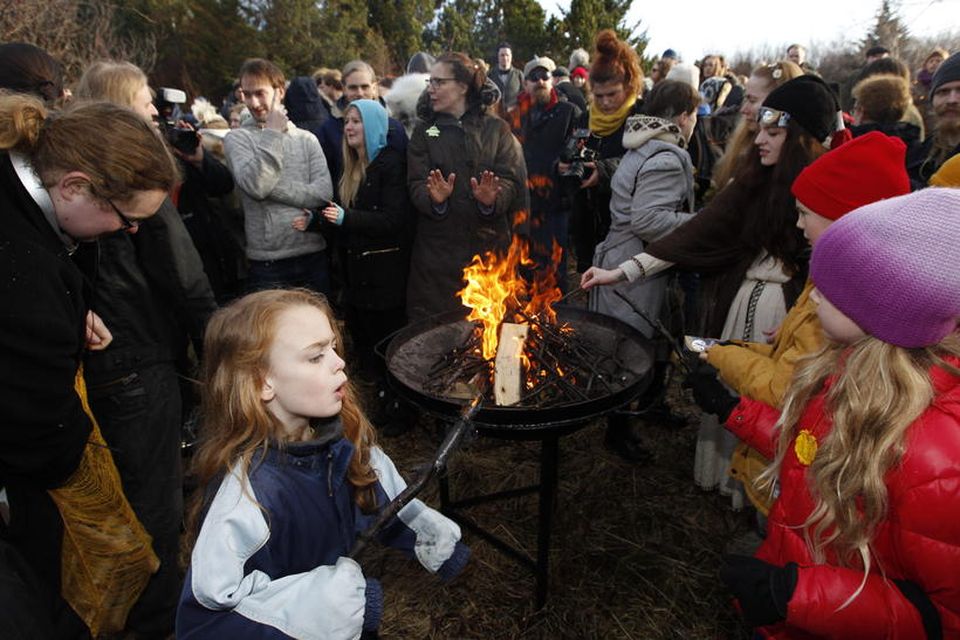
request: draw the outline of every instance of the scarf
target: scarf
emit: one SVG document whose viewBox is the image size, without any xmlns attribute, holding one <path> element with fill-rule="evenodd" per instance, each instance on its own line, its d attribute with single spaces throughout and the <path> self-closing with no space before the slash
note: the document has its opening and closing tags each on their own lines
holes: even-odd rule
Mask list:
<svg viewBox="0 0 960 640">
<path fill-rule="evenodd" d="M 684 138 L 680 128 L 677 124 L 669 120 L 657 117 L 644 115 L 635 115 L 627 118 L 624 128 L 623 145 L 624 149 L 633 149 L 638 148 L 647 142 L 655 139 L 669 144 L 673 144 L 683 149 L 687 147 L 687 142 Z"/>
<path fill-rule="evenodd" d="M 529 113 L 533 117 L 531 111 L 537 108 L 530 94 L 525 91 L 518 94 L 517 101 L 517 106 L 509 112 L 510 122 L 512 131 L 522 145 L 525 141 L 524 122 Z M 558 95 L 555 89 L 551 87 L 550 94 L 550 99 L 547 104 L 542 106 L 542 113 L 545 113 L 554 107 L 559 101 Z"/>
<path fill-rule="evenodd" d="M 631 94 L 616 112 L 609 114 L 601 113 L 599 109 L 592 105 L 589 117 L 589 130 L 600 137 L 605 137 L 611 135 L 621 127 L 636 102 L 637 97 Z"/>
</svg>

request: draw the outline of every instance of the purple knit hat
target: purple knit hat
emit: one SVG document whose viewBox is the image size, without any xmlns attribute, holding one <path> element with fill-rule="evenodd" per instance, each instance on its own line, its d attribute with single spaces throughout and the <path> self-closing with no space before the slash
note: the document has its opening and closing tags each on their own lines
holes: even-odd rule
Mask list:
<svg viewBox="0 0 960 640">
<path fill-rule="evenodd" d="M 960 189 L 928 188 L 914 193 L 877 202 L 857 209 L 832 224 L 815 244 L 810 265 L 810 275 L 816 287 L 830 302 L 869 334 L 885 342 L 907 348 L 934 345 L 956 329 L 960 318 Z"/>
</svg>

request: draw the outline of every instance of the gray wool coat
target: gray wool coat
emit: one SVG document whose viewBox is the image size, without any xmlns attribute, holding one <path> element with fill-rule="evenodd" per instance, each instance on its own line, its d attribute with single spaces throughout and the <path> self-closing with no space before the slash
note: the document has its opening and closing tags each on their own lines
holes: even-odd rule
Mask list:
<svg viewBox="0 0 960 640">
<path fill-rule="evenodd" d="M 649 139 L 636 148 L 628 150 L 611 180 L 611 226 L 606 238 L 596 247 L 593 264 L 606 269 L 616 269 L 621 263 L 642 252 L 647 244 L 664 236 L 691 218 L 694 199 L 693 167 L 688 152 L 675 144 L 656 139 Z M 655 329 L 614 293 L 617 289 L 654 320 L 659 318 L 671 275 L 668 270 L 649 278 L 602 287 L 591 290 L 590 309 L 621 319 L 648 337 L 654 337 Z"/>
</svg>

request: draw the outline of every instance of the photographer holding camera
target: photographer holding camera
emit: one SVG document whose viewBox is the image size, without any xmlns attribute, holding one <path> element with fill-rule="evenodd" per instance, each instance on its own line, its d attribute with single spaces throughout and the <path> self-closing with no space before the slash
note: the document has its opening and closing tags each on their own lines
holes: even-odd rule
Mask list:
<svg viewBox="0 0 960 640">
<path fill-rule="evenodd" d="M 242 260 L 242 250 L 233 239 L 223 207 L 218 205 L 219 200 L 232 193 L 235 185 L 229 169 L 212 154 L 205 151 L 201 134 L 187 119 L 193 119 L 191 114 L 182 114 L 181 107 L 186 101 L 186 94 L 180 89 L 160 88 L 155 99 L 160 129 L 180 164 L 184 180 L 179 190 L 172 195 L 173 201 L 201 259 L 215 297 L 219 303 L 224 303 L 242 293 L 238 266 Z"/>
<path fill-rule="evenodd" d="M 556 280 L 562 290 L 566 290 L 566 263 L 569 210 L 561 205 L 560 177 L 557 168 L 557 160 L 563 157 L 563 152 L 581 112 L 578 108 L 561 96 L 551 85 L 551 73 L 556 65 L 549 57 L 535 57 L 524 66 L 524 91 L 518 95 L 517 107 L 510 112 L 512 131 L 521 143 L 527 170 L 530 199 L 532 254 L 538 272 L 550 268 L 554 240 L 564 250 L 557 269 Z"/>
<path fill-rule="evenodd" d="M 619 40 L 611 29 L 598 32 L 590 75 L 592 97 L 586 125 L 589 129 L 589 138 L 579 131 L 576 143 L 581 152 L 575 157 L 579 162 L 561 162 L 559 166 L 560 175 L 568 177 L 567 183 L 573 183 L 573 231 L 578 272 L 582 272 L 591 267 L 595 245 L 606 236 L 610 225 L 610 182 L 625 151 L 622 144 L 624 125 L 628 116 L 639 113 L 641 102 L 638 98 L 643 78 L 636 52 L 627 44 Z M 582 177 L 577 176 L 582 166 Z"/>
</svg>

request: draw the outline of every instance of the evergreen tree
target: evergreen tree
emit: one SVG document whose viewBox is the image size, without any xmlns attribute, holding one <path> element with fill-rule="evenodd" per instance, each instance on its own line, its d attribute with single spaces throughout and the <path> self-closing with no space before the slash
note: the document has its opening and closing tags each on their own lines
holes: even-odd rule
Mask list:
<svg viewBox="0 0 960 640">
<path fill-rule="evenodd" d="M 435 4 L 434 0 L 368 0 L 369 26 L 379 32 L 385 42 L 391 58 L 392 68 L 385 71 L 402 73 L 410 57 L 415 53 L 424 49 L 424 33 L 428 25 L 433 21 Z"/>
<path fill-rule="evenodd" d="M 891 56 L 899 57 L 909 38 L 908 30 L 901 20 L 896 9 L 889 0 L 882 0 L 877 12 L 876 21 L 873 27 L 861 43 L 861 53 L 872 47 L 883 46 L 889 50 Z"/>
<path fill-rule="evenodd" d="M 617 33 L 618 38 L 628 43 L 635 48 L 642 59 L 648 39 L 645 31 L 639 32 L 639 22 L 633 25 L 626 24 L 626 15 L 633 4 L 633 0 L 571 0 L 569 11 L 563 12 L 564 33 L 568 50 L 573 50 L 579 46 L 591 52 L 596 34 L 601 30 L 611 28 Z"/>
</svg>

